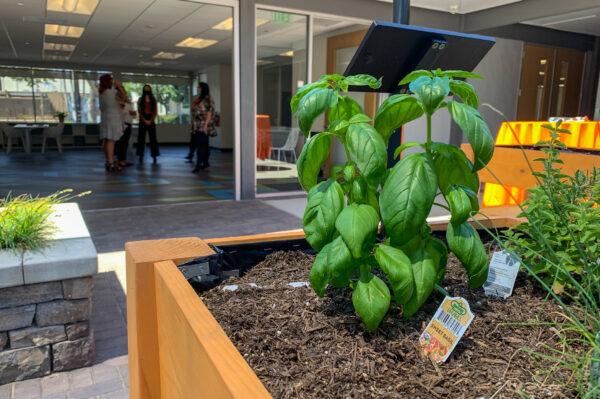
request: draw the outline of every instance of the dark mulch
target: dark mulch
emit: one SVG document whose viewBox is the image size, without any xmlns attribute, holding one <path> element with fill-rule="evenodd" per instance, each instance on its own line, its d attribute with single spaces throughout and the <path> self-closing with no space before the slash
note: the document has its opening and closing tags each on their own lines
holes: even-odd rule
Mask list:
<svg viewBox="0 0 600 399">
<path fill-rule="evenodd" d="M 229 280 L 202 295 L 203 300 L 274 398 L 515 398 L 523 391 L 536 398 L 560 398 L 573 396 L 563 385 L 569 376 L 560 372 L 548 373 L 555 363 L 530 356 L 523 350 L 530 347 L 543 352 L 542 344 L 557 346 L 556 331 L 539 323 L 560 318 L 560 309 L 550 301 L 545 301 L 543 293 L 522 275 L 518 278 L 514 294 L 506 301 L 486 298 L 482 289 L 468 290 L 465 274 L 455 258 L 451 257 L 444 285 L 453 296 L 463 296 L 468 300 L 475 315 L 473 323 L 446 363 L 438 366 L 421 356 L 418 347 L 418 337 L 443 298 L 436 293 L 412 320 L 402 320 L 398 307 L 392 309 L 376 333 L 367 332 L 353 311 L 349 290 L 330 289 L 325 298 L 318 298 L 310 288 L 291 288 L 286 283 L 307 280 L 313 257 L 301 252 L 279 252 L 271 255 L 241 278 Z M 239 290 L 232 292 L 223 291 L 222 285 L 239 284 Z M 263 288 L 251 288 L 250 283 L 257 284 Z"/>
</svg>

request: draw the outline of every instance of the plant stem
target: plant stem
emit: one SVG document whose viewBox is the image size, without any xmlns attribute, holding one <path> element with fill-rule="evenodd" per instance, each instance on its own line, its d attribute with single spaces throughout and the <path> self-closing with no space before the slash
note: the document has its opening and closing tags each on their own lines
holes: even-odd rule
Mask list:
<svg viewBox="0 0 600 399">
<path fill-rule="evenodd" d="M 442 204 L 436 202 L 435 201 L 433 205 L 440 207 L 447 210 L 447 211 L 451 211 L 452 210 L 448 207 Z"/>
<path fill-rule="evenodd" d="M 437 284 L 436 283 L 434 287 L 436 291 L 437 291 L 443 295 L 448 297 L 452 297 L 451 296 L 444 288 Z"/>
<path fill-rule="evenodd" d="M 426 115 L 427 125 L 427 141 L 426 150 L 429 154 L 431 152 L 431 148 L 432 135 L 431 118 L 431 114 L 427 113 Z"/>
</svg>

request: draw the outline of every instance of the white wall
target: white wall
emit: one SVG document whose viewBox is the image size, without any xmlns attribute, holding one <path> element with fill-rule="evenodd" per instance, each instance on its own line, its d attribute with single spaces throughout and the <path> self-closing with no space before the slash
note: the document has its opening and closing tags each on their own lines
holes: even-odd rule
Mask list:
<svg viewBox="0 0 600 399">
<path fill-rule="evenodd" d="M 523 41 L 496 38 L 496 43 L 474 71 L 484 77 L 484 80 L 472 79 L 468 82 L 473 84 L 480 98 L 480 103 L 488 103 L 503 112 L 508 120 L 515 120 L 517 115 L 518 93 L 520 84 L 521 66 L 523 50 Z M 491 131 L 494 137 L 503 120 L 501 116 L 486 107 L 480 107 L 480 112 L 489 125 Z"/>
</svg>

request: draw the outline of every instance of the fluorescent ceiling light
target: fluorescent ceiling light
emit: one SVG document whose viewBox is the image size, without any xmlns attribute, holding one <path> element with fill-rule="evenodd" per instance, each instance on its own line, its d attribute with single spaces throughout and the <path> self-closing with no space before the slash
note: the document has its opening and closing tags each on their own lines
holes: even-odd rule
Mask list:
<svg viewBox="0 0 600 399">
<path fill-rule="evenodd" d="M 291 50 L 280 54 L 278 55 L 288 57 L 292 57 L 294 56 L 294 52 L 295 51 Z"/>
<path fill-rule="evenodd" d="M 45 24 L 45 35 L 50 36 L 58 36 L 74 38 L 80 38 L 84 30 L 83 27 L 72 26 L 52 24 Z"/>
<path fill-rule="evenodd" d="M 211 28 L 217 30 L 222 30 L 231 31 L 233 28 L 233 18 L 229 17 Z M 265 24 L 269 22 L 269 20 L 268 19 L 260 18 L 256 18 L 256 27 L 258 27 Z"/>
<path fill-rule="evenodd" d="M 47 0 L 47 10 L 50 11 L 79 14 L 90 15 L 94 12 L 98 4 L 99 0 Z"/>
<path fill-rule="evenodd" d="M 60 51 L 71 52 L 77 47 L 73 44 L 53 43 L 49 42 L 45 42 L 44 45 L 44 50 Z"/>
<path fill-rule="evenodd" d="M 138 64 L 138 65 L 143 66 L 159 66 L 163 64 L 161 62 L 145 61 L 140 61 Z"/>
<path fill-rule="evenodd" d="M 59 61 L 65 61 L 69 60 L 70 57 L 69 56 L 61 55 L 57 55 L 51 54 L 49 55 L 44 55 L 44 59 L 48 60 Z"/>
<path fill-rule="evenodd" d="M 257 61 L 257 65 L 266 65 L 274 63 L 274 61 L 268 60 L 264 60 L 260 59 Z"/>
<path fill-rule="evenodd" d="M 185 55 L 184 53 L 164 52 L 161 51 L 153 56 L 153 58 L 161 59 L 174 60 L 179 58 Z"/>
<path fill-rule="evenodd" d="M 208 47 L 217 43 L 219 41 L 215 40 L 198 38 L 193 37 L 189 37 L 176 44 L 177 47 L 187 47 L 200 49 Z"/>
</svg>

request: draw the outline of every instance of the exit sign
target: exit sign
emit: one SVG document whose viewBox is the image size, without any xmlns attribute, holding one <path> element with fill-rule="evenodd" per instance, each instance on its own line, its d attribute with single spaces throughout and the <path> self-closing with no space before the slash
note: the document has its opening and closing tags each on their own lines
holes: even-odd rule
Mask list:
<svg viewBox="0 0 600 399">
<path fill-rule="evenodd" d="M 289 23 L 290 21 L 291 14 L 282 12 L 274 12 L 273 15 L 273 20 L 274 22 L 285 23 Z"/>
</svg>

